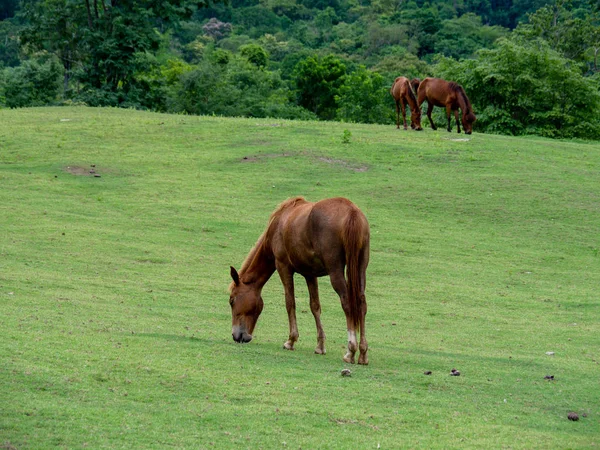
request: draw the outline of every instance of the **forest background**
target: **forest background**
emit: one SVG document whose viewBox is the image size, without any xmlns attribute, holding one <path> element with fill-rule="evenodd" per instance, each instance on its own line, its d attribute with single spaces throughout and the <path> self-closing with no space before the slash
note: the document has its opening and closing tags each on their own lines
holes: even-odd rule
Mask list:
<svg viewBox="0 0 600 450">
<path fill-rule="evenodd" d="M 173 113 L 320 120 L 391 124 L 395 123 L 395 109 L 389 90 L 396 76 L 416 77 L 437 76 L 463 84 L 478 117 L 474 131 L 515 135 L 534 134 L 556 138 L 600 139 L 600 2 L 596 0 L 236 0 L 221 2 L 198 0 L 5 0 L 0 5 L 0 107 L 86 104 L 92 106 L 115 106 Z"/>
</svg>

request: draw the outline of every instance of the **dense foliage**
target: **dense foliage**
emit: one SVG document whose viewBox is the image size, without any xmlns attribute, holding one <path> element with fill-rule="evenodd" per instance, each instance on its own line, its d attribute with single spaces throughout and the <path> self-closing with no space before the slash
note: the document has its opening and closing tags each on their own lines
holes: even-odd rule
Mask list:
<svg viewBox="0 0 600 450">
<path fill-rule="evenodd" d="M 478 117 L 474 130 L 508 134 L 538 134 L 554 137 L 600 138 L 600 85 L 597 66 L 600 49 L 600 11 L 595 0 L 429 0 L 394 1 L 382 0 L 234 0 L 228 2 L 201 0 L 133 0 L 128 2 L 79 0 L 11 0 L 0 6 L 0 105 L 15 107 L 81 102 L 93 106 L 120 106 L 179 113 L 334 120 L 393 124 L 394 111 L 389 89 L 395 77 L 439 76 L 462 83 L 471 99 Z"/>
</svg>

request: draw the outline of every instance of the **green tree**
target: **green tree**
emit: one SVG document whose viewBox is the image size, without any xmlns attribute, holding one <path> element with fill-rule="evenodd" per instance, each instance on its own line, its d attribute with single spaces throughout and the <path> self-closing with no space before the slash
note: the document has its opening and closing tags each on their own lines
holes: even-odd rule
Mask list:
<svg viewBox="0 0 600 450">
<path fill-rule="evenodd" d="M 344 83 L 340 86 L 336 100 L 338 105 L 337 118 L 343 121 L 366 123 L 393 123 L 393 115 L 394 107 L 389 94 L 389 86 L 384 82 L 384 78 L 378 73 L 370 71 L 363 66 L 359 66 L 357 70 L 345 76 Z"/>
<path fill-rule="evenodd" d="M 346 66 L 341 60 L 332 55 L 329 55 L 322 58 L 315 56 L 311 56 L 300 62 L 296 65 L 292 78 L 296 87 L 298 104 L 312 112 L 322 119 L 330 120 L 335 118 L 337 106 L 335 99 L 339 89 L 343 82 L 343 78 L 346 73 Z"/>
<path fill-rule="evenodd" d="M 566 59 L 542 40 L 531 43 L 520 42 L 501 38 L 496 49 L 485 49 L 478 52 L 477 59 L 458 61 L 444 57 L 436 67 L 436 76 L 454 80 L 463 85 L 474 106 L 477 117 L 476 128 L 489 132 L 518 135 L 535 134 L 557 138 L 576 138 L 600 139 L 600 95 L 598 83 L 592 79 L 584 77 L 576 64 Z"/>
<path fill-rule="evenodd" d="M 472 13 L 468 13 L 458 18 L 444 21 L 442 27 L 436 35 L 435 52 L 457 59 L 471 57 L 479 48 L 488 48 L 492 46 L 495 40 L 507 34 L 503 28 L 495 26 L 491 27 L 483 25 L 480 17 Z"/>
<path fill-rule="evenodd" d="M 57 100 L 60 88 L 61 68 L 56 59 L 52 58 L 45 62 L 41 62 L 34 60 L 29 60 L 17 67 L 4 69 L 4 101 L 7 107 L 13 108 L 35 106 L 41 106 L 53 103 Z"/>
<path fill-rule="evenodd" d="M 408 36 L 412 42 L 411 46 L 414 53 L 421 57 L 427 54 L 434 52 L 435 36 L 442 26 L 442 21 L 436 8 L 431 7 L 427 8 L 415 8 L 404 10 L 400 16 L 402 21 L 408 24 Z"/>
<path fill-rule="evenodd" d="M 247 62 L 238 57 L 231 60 L 228 65 L 213 64 L 207 61 L 201 62 L 195 69 L 182 74 L 179 83 L 172 92 L 172 96 L 168 101 L 171 112 L 185 112 L 191 114 L 215 114 L 227 116 L 262 117 L 275 117 L 291 119 L 316 119 L 314 115 L 293 103 L 290 90 L 276 72 L 270 72 L 260 69 L 253 64 Z"/>
<path fill-rule="evenodd" d="M 573 0 L 554 0 L 552 4 L 543 7 L 529 15 L 529 23 L 520 25 L 515 31 L 517 35 L 529 40 L 540 38 L 546 40 L 553 49 L 561 53 L 565 58 L 581 62 L 586 62 L 592 52 L 595 57 L 598 52 L 590 50 L 600 47 L 600 15 L 596 12 L 590 11 L 582 16 L 574 7 Z"/>
<path fill-rule="evenodd" d="M 84 29 L 86 14 L 83 2 L 74 2 L 67 0 L 22 0 L 22 14 L 27 20 L 28 26 L 23 29 L 20 35 L 21 41 L 27 53 L 34 54 L 38 51 L 44 51 L 55 55 L 63 65 L 63 93 L 68 92 L 69 82 L 77 65 L 82 61 L 83 56 L 86 51 L 85 35 L 89 30 Z"/>
<path fill-rule="evenodd" d="M 244 57 L 251 63 L 260 68 L 263 68 L 267 65 L 269 56 L 267 52 L 260 45 L 256 44 L 248 44 L 240 47 L 240 54 Z"/>
<path fill-rule="evenodd" d="M 80 97 L 91 104 L 134 106 L 138 104 L 139 90 L 137 75 L 148 71 L 147 59 L 139 56 L 145 52 L 157 52 L 161 42 L 160 31 L 184 18 L 189 18 L 197 7 L 207 6 L 209 0 L 104 0 L 100 2 L 93 0 L 23 0 L 23 15 L 30 25 L 23 35 L 25 43 L 33 50 L 47 50 L 57 55 L 65 68 L 65 86 L 76 65 L 77 77 L 82 86 Z"/>
<path fill-rule="evenodd" d="M 20 62 L 19 44 L 18 35 L 20 31 L 20 27 L 14 23 L 12 19 L 8 19 L 0 21 L 0 67 L 5 66 L 17 66 Z"/>
</svg>

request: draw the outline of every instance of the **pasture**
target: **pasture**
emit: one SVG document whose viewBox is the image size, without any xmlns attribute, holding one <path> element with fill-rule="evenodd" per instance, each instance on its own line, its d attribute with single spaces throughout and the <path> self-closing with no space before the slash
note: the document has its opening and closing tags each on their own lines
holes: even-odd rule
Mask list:
<svg viewBox="0 0 600 450">
<path fill-rule="evenodd" d="M 403 131 L 390 126 L 179 116 L 113 109 L 47 108 L 0 111 L 0 448 L 324 448 L 594 448 L 600 446 L 600 145 L 595 144 L 437 131 Z M 266 225 L 269 215 L 280 202 L 297 194 L 313 201 L 337 195 L 349 198 L 363 210 L 371 225 L 371 256 L 367 279 L 369 366 L 348 365 L 342 361 L 347 338 L 343 312 L 327 278 L 320 279 L 322 319 L 327 338 L 327 355 L 315 355 L 316 332 L 303 279 L 296 277 L 299 339 L 293 352 L 281 348 L 289 333 L 282 286 L 276 274 L 262 291 L 265 305 L 250 344 L 233 343 L 227 290 L 230 264 L 238 268 Z M 580 421 L 567 420 L 570 411 L 578 413 Z M 339 375 L 347 367 L 351 377 Z"/>
</svg>

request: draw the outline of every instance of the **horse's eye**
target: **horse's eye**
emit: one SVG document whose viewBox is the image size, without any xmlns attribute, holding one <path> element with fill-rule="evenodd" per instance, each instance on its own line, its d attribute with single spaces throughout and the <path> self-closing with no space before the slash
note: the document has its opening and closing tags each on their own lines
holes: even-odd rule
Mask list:
<svg viewBox="0 0 600 450">
<path fill-rule="evenodd" d="M 230 306 L 233 306 L 234 300 L 235 300 L 234 297 L 230 297 L 229 302 Z"/>
</svg>

